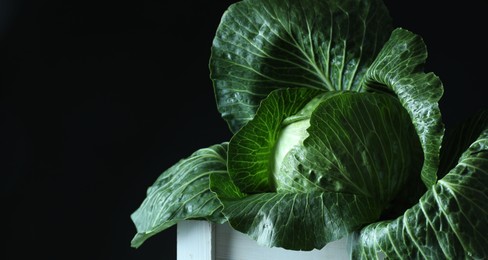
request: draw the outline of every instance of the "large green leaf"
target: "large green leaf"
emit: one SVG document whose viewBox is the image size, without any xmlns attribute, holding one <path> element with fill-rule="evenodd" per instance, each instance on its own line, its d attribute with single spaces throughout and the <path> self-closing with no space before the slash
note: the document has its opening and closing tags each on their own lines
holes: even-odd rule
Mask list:
<svg viewBox="0 0 488 260">
<path fill-rule="evenodd" d="M 396 98 L 385 94 L 345 92 L 331 97 L 320 104 L 312 114 L 310 120 L 310 126 L 307 130 L 309 137 L 303 141 L 303 146 L 296 146 L 285 158 L 281 171 L 275 174 L 277 189 L 287 192 L 305 192 L 319 188 L 324 190 L 359 195 L 376 198 L 384 208 L 396 195 L 412 174 L 418 176 L 419 168 L 417 156 L 421 155 L 417 137 L 408 115 Z"/>
<path fill-rule="evenodd" d="M 148 189 L 146 198 L 138 209 L 130 216 L 137 228 L 137 233 L 132 241 L 132 247 L 139 247 L 145 240 L 182 220 L 188 219 L 203 218 L 218 222 L 224 221 L 220 211 L 222 206 L 214 193 L 210 191 L 210 175 L 227 175 L 227 169 L 226 164 L 228 143 L 225 143 L 198 150 L 189 157 L 180 161 L 176 164 L 161 174 L 154 184 Z"/>
<path fill-rule="evenodd" d="M 437 179 L 436 175 L 439 163 L 439 156 L 444 128 L 441 118 L 438 102 L 443 93 L 443 87 L 439 78 L 432 73 L 424 73 L 422 68 L 427 57 L 427 52 L 426 47 L 421 37 L 403 29 L 395 29 L 381 51 L 376 59 L 368 70 L 363 80 L 366 90 L 383 91 L 389 93 L 394 93 L 408 112 L 415 127 L 423 149 L 424 155 L 424 163 L 421 174 L 422 180 L 429 189 L 435 183 Z"/>
<path fill-rule="evenodd" d="M 339 239 L 366 223 L 370 223 L 378 218 L 380 213 L 377 199 L 350 194 L 330 192 L 309 192 L 307 193 L 263 193 L 252 195 L 242 198 L 221 198 L 224 206 L 223 213 L 229 218 L 229 222 L 234 229 L 246 233 L 260 245 L 271 247 L 280 247 L 293 250 L 304 250 L 321 249 L 328 243 Z"/>
<path fill-rule="evenodd" d="M 361 226 L 378 219 L 383 209 L 405 183 L 408 177 L 419 169 L 411 158 L 422 153 L 414 151 L 420 149 L 414 128 L 407 113 L 396 98 L 386 94 L 345 92 L 339 91 L 323 93 L 305 88 L 276 89 L 263 101 L 254 118 L 231 139 L 229 146 L 229 175 L 211 176 L 211 188 L 218 196 L 224 206 L 223 213 L 233 228 L 249 235 L 261 245 L 282 247 L 297 250 L 309 250 L 323 247 L 326 243 L 340 238 Z M 299 132 L 292 133 L 303 137 L 296 140 L 283 132 L 298 125 Z M 284 156 L 277 156 L 281 149 L 285 149 Z M 282 146 L 282 139 L 291 144 Z M 309 132 L 308 137 L 299 131 Z"/>
<path fill-rule="evenodd" d="M 325 90 L 358 90 L 360 86 L 359 82 L 381 47 L 391 33 L 391 23 L 388 11 L 381 0 L 244 0 L 230 6 L 223 16 L 214 38 L 210 63 L 210 76 L 213 81 L 218 109 L 234 133 L 253 118 L 261 100 L 267 96 L 274 88 L 303 87 Z"/>
<path fill-rule="evenodd" d="M 353 252 L 353 259 L 381 259 L 385 256 L 389 259 L 486 259 L 488 255 L 488 196 L 488 127 L 488 122 L 485 117 L 483 124 L 486 126 L 477 139 L 462 155 L 459 159 L 456 166 L 443 178 L 438 181 L 420 200 L 418 204 L 409 209 L 401 216 L 394 220 L 381 222 L 369 225 L 362 230 L 357 238 Z M 460 131 L 461 136 L 458 140 L 471 137 L 470 131 Z M 471 123 L 481 123 L 473 119 Z"/>
</svg>

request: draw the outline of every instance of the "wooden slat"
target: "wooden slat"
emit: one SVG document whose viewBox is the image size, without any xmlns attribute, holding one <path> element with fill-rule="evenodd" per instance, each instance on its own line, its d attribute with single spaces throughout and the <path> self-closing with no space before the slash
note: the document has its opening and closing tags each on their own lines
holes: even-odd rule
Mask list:
<svg viewBox="0 0 488 260">
<path fill-rule="evenodd" d="M 299 251 L 285 250 L 281 248 L 271 248 L 260 246 L 246 235 L 234 230 L 227 224 L 220 225 L 211 223 L 204 221 L 183 221 L 178 224 L 177 231 L 177 260 L 245 260 L 249 259 L 256 260 L 320 260 L 326 259 L 343 260 L 349 259 L 349 257 L 345 238 L 331 243 L 321 250 L 303 251 Z"/>
<path fill-rule="evenodd" d="M 177 224 L 177 260 L 214 260 L 214 254 L 215 250 L 214 245 L 214 224 L 204 221 L 192 221 L 182 221 Z"/>
</svg>

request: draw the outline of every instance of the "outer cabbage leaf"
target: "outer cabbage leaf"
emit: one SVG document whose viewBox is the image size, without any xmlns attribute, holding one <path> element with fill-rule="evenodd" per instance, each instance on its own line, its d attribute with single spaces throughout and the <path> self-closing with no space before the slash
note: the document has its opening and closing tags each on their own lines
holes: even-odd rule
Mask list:
<svg viewBox="0 0 488 260">
<path fill-rule="evenodd" d="M 218 109 L 234 133 L 253 117 L 260 103 L 270 92 L 277 88 L 302 87 L 324 90 L 359 90 L 360 86 L 359 82 L 381 47 L 391 33 L 391 20 L 386 8 L 381 0 L 253 0 L 244 0 L 230 6 L 223 16 L 212 45 L 210 64 L 210 76 L 213 81 Z"/>
<path fill-rule="evenodd" d="M 385 256 L 389 259 L 485 259 L 488 255 L 488 191 L 488 121 L 479 116 L 478 120 L 470 120 L 464 127 L 468 129 L 484 124 L 484 129 L 479 136 L 462 155 L 453 169 L 422 196 L 418 204 L 409 209 L 401 216 L 394 220 L 375 223 L 365 227 L 356 238 L 356 242 L 353 251 L 352 259 L 381 259 Z M 460 137 L 455 139 L 460 140 L 471 137 L 470 131 L 459 131 Z"/>
<path fill-rule="evenodd" d="M 423 149 L 424 157 L 424 163 L 421 174 L 421 177 L 425 185 L 429 188 L 435 183 L 437 179 L 436 174 L 438 169 L 440 148 L 444 131 L 444 126 L 442 122 L 438 102 L 443 93 L 443 87 L 439 78 L 432 73 L 424 73 L 422 68 L 427 57 L 427 52 L 426 47 L 421 37 L 403 29 L 395 29 L 381 51 L 376 59 L 368 70 L 363 80 L 363 82 L 367 90 L 382 91 L 395 94 L 408 112 L 419 137 Z"/>
<path fill-rule="evenodd" d="M 236 230 L 247 234 L 260 245 L 271 247 L 280 247 L 293 250 L 304 250 L 321 249 L 328 243 L 339 239 L 366 223 L 370 223 L 378 218 L 380 214 L 380 206 L 376 199 L 351 194 L 330 192 L 312 192 L 305 193 L 263 193 L 240 197 L 232 197 L 228 198 L 220 197 L 224 206 L 223 213 L 229 220 L 230 225 Z"/>
<path fill-rule="evenodd" d="M 148 188 L 146 197 L 139 209 L 134 212 L 131 217 L 137 229 L 137 233 L 132 241 L 132 247 L 138 247 L 148 238 L 172 226 L 181 220 L 190 219 L 207 219 L 216 222 L 224 222 L 225 220 L 221 214 L 221 203 L 210 189 L 210 175 L 227 175 L 227 142 L 198 150 L 189 157 L 180 161 L 176 164 L 162 173 L 152 186 Z"/>
<path fill-rule="evenodd" d="M 384 208 L 395 197 L 411 175 L 418 175 L 418 161 L 416 157 L 420 155 L 418 141 L 409 117 L 396 98 L 383 94 L 347 92 L 332 96 L 318 106 L 313 112 L 310 119 L 310 126 L 307 130 L 309 136 L 304 141 L 302 146 L 297 146 L 289 152 L 285 158 L 280 172 L 275 174 L 278 190 L 289 192 L 305 192 L 318 188 L 325 190 L 359 195 L 376 198 Z"/>
</svg>

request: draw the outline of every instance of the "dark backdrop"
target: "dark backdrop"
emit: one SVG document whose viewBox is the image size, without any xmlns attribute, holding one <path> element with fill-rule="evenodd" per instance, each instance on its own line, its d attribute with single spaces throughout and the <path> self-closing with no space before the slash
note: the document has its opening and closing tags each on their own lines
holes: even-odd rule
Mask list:
<svg viewBox="0 0 488 260">
<path fill-rule="evenodd" d="M 129 217 L 144 199 L 146 189 L 162 171 L 197 149 L 228 140 L 231 136 L 215 107 L 212 86 L 208 76 L 208 63 L 211 43 L 221 15 L 232 1 L 181 1 L 137 0 L 132 1 L 0 0 L 0 157 L 1 235 L 3 239 L 0 252 L 0 259 L 28 259 L 33 252 L 35 259 L 176 259 L 176 231 L 174 227 L 150 239 L 136 251 L 129 243 L 136 230 Z M 396 24 L 423 36 L 429 51 L 427 70 L 435 72 L 444 81 L 445 93 L 440 105 L 448 128 L 486 104 L 485 84 L 487 55 L 486 20 L 487 2 L 483 0 L 447 1 L 389 1 L 387 3 Z"/>
</svg>

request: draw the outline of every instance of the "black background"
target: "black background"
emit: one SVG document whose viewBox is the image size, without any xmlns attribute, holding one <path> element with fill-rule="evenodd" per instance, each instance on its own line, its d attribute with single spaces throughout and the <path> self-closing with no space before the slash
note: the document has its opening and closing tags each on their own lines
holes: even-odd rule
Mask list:
<svg viewBox="0 0 488 260">
<path fill-rule="evenodd" d="M 2 239 L 0 259 L 176 259 L 176 227 L 171 228 L 150 239 L 138 250 L 130 248 L 130 241 L 136 230 L 129 217 L 145 197 L 145 191 L 162 171 L 199 148 L 229 140 L 231 135 L 216 109 L 208 68 L 211 43 L 222 13 L 233 1 L 136 1 L 0 0 L 0 188 L 1 204 L 0 235 Z M 488 6 L 485 0 L 445 1 L 398 1 L 388 0 L 387 4 L 396 25 L 422 35 L 430 51 L 426 71 L 433 71 L 444 81 L 445 93 L 440 105 L 445 124 L 450 127 L 486 105 L 485 82 L 487 65 L 486 12 Z"/>
</svg>

